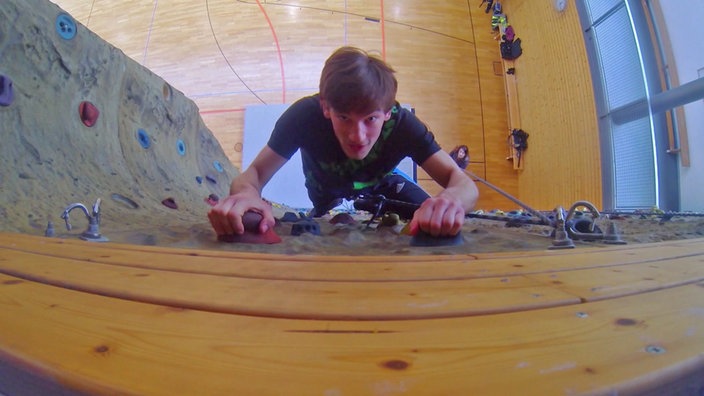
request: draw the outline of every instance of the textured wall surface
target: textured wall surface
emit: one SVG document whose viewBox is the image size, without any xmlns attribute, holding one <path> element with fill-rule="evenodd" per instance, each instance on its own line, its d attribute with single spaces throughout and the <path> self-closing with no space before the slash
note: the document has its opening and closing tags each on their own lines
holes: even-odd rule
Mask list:
<svg viewBox="0 0 704 396">
<path fill-rule="evenodd" d="M 204 200 L 211 195 L 224 196 L 229 188 L 229 180 L 239 172 L 229 161 L 216 139 L 204 124 L 194 103 L 163 80 L 87 29 L 52 3 L 42 0 L 24 0 L 0 2 L 0 69 L 1 80 L 0 103 L 0 187 L 0 230 L 42 234 L 51 220 L 59 233 L 65 230 L 61 214 L 68 204 L 79 201 L 90 208 L 98 198 L 103 199 L 100 206 L 103 226 L 116 230 L 207 222 L 205 215 L 209 206 Z M 70 217 L 76 229 L 83 229 L 87 223 L 85 216 L 74 210 Z M 176 203 L 177 209 L 163 205 L 164 201 Z"/>
</svg>

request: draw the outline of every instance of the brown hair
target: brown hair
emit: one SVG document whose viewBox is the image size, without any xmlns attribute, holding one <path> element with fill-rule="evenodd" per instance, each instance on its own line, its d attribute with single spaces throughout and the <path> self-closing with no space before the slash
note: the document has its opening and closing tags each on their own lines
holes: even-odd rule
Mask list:
<svg viewBox="0 0 704 396">
<path fill-rule="evenodd" d="M 322 70 L 320 82 L 320 92 L 321 100 L 325 100 L 335 110 L 341 112 L 350 112 L 369 113 L 379 110 L 388 111 L 394 106 L 398 84 L 394 75 L 395 71 L 381 59 L 357 48 L 351 47 L 341 47 L 328 58 Z"/>
</svg>

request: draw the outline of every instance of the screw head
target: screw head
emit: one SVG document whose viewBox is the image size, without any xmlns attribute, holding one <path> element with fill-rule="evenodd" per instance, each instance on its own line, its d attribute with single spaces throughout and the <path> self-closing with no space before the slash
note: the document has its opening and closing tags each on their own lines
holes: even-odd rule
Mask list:
<svg viewBox="0 0 704 396">
<path fill-rule="evenodd" d="M 663 347 L 654 345 L 650 345 L 645 348 L 646 353 L 655 354 L 657 355 L 666 353 L 666 349 Z"/>
</svg>

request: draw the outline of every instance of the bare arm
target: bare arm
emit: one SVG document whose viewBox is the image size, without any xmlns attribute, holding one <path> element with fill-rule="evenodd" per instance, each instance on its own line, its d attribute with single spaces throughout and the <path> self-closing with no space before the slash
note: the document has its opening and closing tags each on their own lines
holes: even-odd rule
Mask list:
<svg viewBox="0 0 704 396">
<path fill-rule="evenodd" d="M 248 211 L 252 211 L 262 214 L 262 219 L 259 226 L 260 232 L 264 233 L 276 223 L 269 205 L 261 199 L 261 191 L 277 171 L 286 163 L 287 159 L 279 155 L 266 145 L 246 170 L 233 180 L 230 189 L 230 195 L 211 209 L 208 215 L 211 225 L 218 235 L 237 234 L 242 234 L 244 230 L 242 219 L 243 214 Z"/>
<path fill-rule="evenodd" d="M 426 160 L 421 166 L 434 180 L 445 188 L 438 195 L 425 201 L 415 213 L 410 225 L 411 232 L 414 233 L 420 229 L 434 236 L 457 235 L 464 223 L 465 214 L 475 207 L 478 197 L 478 190 L 473 180 L 462 171 L 447 153 L 443 151 L 438 151 Z"/>
</svg>

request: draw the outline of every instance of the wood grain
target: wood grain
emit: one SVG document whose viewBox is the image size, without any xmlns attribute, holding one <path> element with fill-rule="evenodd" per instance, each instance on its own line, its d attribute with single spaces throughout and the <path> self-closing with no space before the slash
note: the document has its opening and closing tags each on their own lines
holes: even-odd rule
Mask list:
<svg viewBox="0 0 704 396">
<path fill-rule="evenodd" d="M 580 394 L 637 394 L 664 389 L 697 389 L 702 386 L 704 331 L 702 296 L 704 289 L 704 239 L 551 252 L 498 253 L 443 257 L 314 257 L 192 250 L 113 244 L 102 244 L 0 233 L 0 373 L 19 372 L 36 388 L 12 381 L 2 384 L 0 391 L 33 389 L 102 394 L 278 394 L 285 388 L 287 394 L 395 394 L 460 393 L 513 394 L 529 389 L 531 394 L 575 393 Z"/>
</svg>

